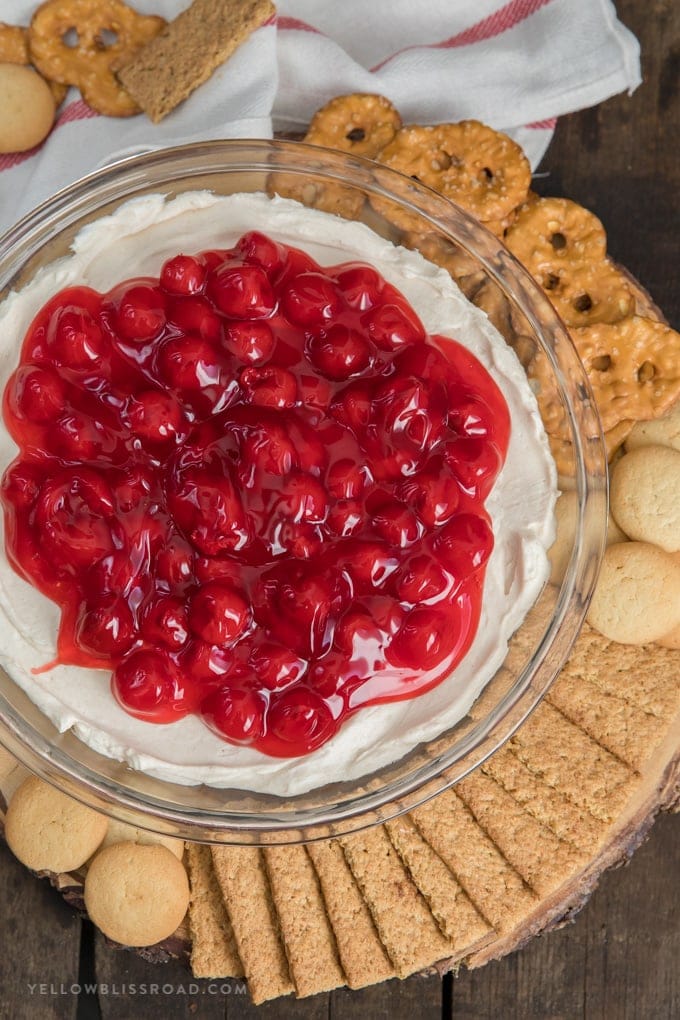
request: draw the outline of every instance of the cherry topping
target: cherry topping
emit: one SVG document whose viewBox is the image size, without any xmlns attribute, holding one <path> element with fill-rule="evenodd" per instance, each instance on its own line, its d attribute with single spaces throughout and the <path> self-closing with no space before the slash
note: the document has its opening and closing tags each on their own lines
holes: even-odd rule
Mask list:
<svg viewBox="0 0 680 1020">
<path fill-rule="evenodd" d="M 9 562 L 61 608 L 57 659 L 76 665 L 112 669 L 112 693 L 125 710 L 147 722 L 168 723 L 194 712 L 219 738 L 279 757 L 299 756 L 322 746 L 361 706 L 415 696 L 452 672 L 474 638 L 480 611 L 483 577 L 494 539 L 483 504 L 503 463 L 511 425 L 503 397 L 480 364 L 453 340 L 428 337 L 407 301 L 371 267 L 356 263 L 323 268 L 306 254 L 250 231 L 231 249 L 177 255 L 165 261 L 158 277 L 124 281 L 107 294 L 76 286 L 56 294 L 35 317 L 4 395 L 4 419 L 20 451 L 0 485 Z"/>
</svg>

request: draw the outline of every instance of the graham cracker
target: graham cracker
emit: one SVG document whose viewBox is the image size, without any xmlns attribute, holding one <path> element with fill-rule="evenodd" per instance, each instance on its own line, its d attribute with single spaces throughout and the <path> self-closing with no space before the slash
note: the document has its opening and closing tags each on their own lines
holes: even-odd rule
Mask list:
<svg viewBox="0 0 680 1020">
<path fill-rule="evenodd" d="M 680 707 L 680 685 L 677 680 L 680 673 L 680 655 L 677 651 L 654 646 L 621 645 L 608 640 L 584 622 L 582 630 L 572 649 L 567 667 L 569 675 L 587 680 L 604 691 L 636 706 L 643 711 L 665 720 L 673 717 Z"/>
<path fill-rule="evenodd" d="M 191 936 L 191 966 L 194 977 L 242 977 L 244 973 L 237 949 L 233 931 L 213 866 L 210 848 L 202 844 L 186 843 L 186 862 L 190 883 L 191 894 L 188 917 Z"/>
<path fill-rule="evenodd" d="M 426 899 L 432 913 L 442 932 L 451 943 L 453 953 L 467 951 L 486 937 L 493 934 L 493 930 L 486 920 L 480 915 L 447 866 L 423 838 L 410 817 L 406 815 L 385 824 L 390 839 L 419 890 Z"/>
<path fill-rule="evenodd" d="M 588 679 L 576 676 L 567 669 L 557 680 L 548 694 L 548 701 L 564 715 L 587 733 L 600 744 L 636 771 L 640 771 L 653 749 L 661 743 L 670 723 L 670 719 L 664 719 L 649 713 L 601 688 Z"/>
<path fill-rule="evenodd" d="M 384 827 L 380 826 L 359 834 L 342 838 L 340 842 L 347 861 L 367 903 L 383 944 L 399 977 L 406 977 L 430 965 L 435 961 L 452 955 L 453 949 L 450 942 L 441 932 L 424 899 L 410 877 L 397 853 L 391 843 Z"/>
<path fill-rule="evenodd" d="M 303 844 L 265 848 L 263 854 L 290 971 L 297 994 L 300 998 L 345 985 L 345 976 L 340 962 L 334 935 L 329 921 L 320 887 L 312 862 Z"/>
<path fill-rule="evenodd" d="M 250 847 L 216 846 L 211 848 L 214 868 L 232 926 L 239 954 L 252 999 L 255 1004 L 290 993 L 294 990 L 282 941 L 262 853 L 259 849 Z"/>
<path fill-rule="evenodd" d="M 128 63 L 117 69 L 117 78 L 154 123 L 158 123 L 199 86 L 246 41 L 252 32 L 275 14 L 275 8 L 271 0 L 196 0 L 147 44 L 139 49 Z"/>
<path fill-rule="evenodd" d="M 381 942 L 370 912 L 364 900 L 348 865 L 341 847 L 336 840 L 324 840 L 308 844 L 307 849 L 319 881 L 329 920 L 334 933 L 339 956 L 348 986 L 354 989 L 381 982 L 394 976 L 394 969 Z"/>
<path fill-rule="evenodd" d="M 492 754 L 482 767 L 482 771 L 491 777 L 531 814 L 560 838 L 592 854 L 603 842 L 607 831 L 605 823 L 585 809 L 577 806 L 560 791 L 549 786 L 527 768 L 525 764 L 504 747 Z"/>
<path fill-rule="evenodd" d="M 587 855 L 568 842 L 564 842 L 549 829 L 527 812 L 493 779 L 481 772 L 476 772 L 457 784 L 456 793 L 466 805 L 478 823 L 501 851 L 505 858 L 539 896 L 547 895 L 560 885 L 587 859 Z"/>
<path fill-rule="evenodd" d="M 509 741 L 508 746 L 527 767 L 551 786 L 562 791 L 573 803 L 585 809 L 605 822 L 611 823 L 621 811 L 637 784 L 638 778 L 632 769 L 596 742 L 550 704 L 544 700 Z"/>
<path fill-rule="evenodd" d="M 434 799 L 411 812 L 411 816 L 422 836 L 450 869 L 480 914 L 501 934 L 510 930 L 538 904 L 538 898 L 478 824 L 469 810 L 452 790 L 446 790 Z"/>
</svg>

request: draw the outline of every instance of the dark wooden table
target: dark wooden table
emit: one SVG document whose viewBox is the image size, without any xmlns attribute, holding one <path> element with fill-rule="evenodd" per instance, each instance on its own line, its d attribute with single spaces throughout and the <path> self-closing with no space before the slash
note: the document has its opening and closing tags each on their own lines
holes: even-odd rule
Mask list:
<svg viewBox="0 0 680 1020">
<path fill-rule="evenodd" d="M 680 817 L 661 817 L 628 867 L 609 873 L 574 924 L 535 940 L 528 948 L 482 970 L 443 979 L 417 976 L 356 992 L 340 991 L 301 1002 L 282 1000 L 255 1009 L 248 1001 L 241 983 L 196 982 L 180 964 L 150 965 L 130 953 L 110 949 L 88 922 L 82 922 L 46 883 L 37 881 L 0 845 L 0 1019 L 128 1020 L 183 1017 L 295 1020 L 355 1020 L 437 1020 L 441 1018 L 511 1020 L 662 1020 L 680 1017 Z M 680 327 L 680 0 L 617 0 L 618 13 L 642 41 L 644 84 L 631 98 L 620 96 L 598 107 L 562 119 L 534 184 L 542 194 L 566 195 L 595 211 L 607 226 L 611 254 L 639 278 L 676 328 Z"/>
</svg>

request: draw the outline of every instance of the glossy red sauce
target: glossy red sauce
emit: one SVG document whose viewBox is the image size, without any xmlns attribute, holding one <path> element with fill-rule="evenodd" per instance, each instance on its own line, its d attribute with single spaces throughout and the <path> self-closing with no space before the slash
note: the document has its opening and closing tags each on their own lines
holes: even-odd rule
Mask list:
<svg viewBox="0 0 680 1020">
<path fill-rule="evenodd" d="M 231 250 L 176 256 L 155 277 L 126 281 L 105 295 L 78 286 L 56 293 L 34 319 L 4 395 L 4 419 L 21 452 L 2 478 L 7 553 L 16 570 L 62 608 L 56 661 L 111 670 L 113 695 L 132 716 L 164 724 L 195 712 L 223 739 L 277 756 L 298 756 L 319 747 L 361 706 L 412 697 L 436 685 L 466 654 L 478 625 L 485 565 L 494 543 L 484 504 L 506 454 L 510 427 L 506 402 L 485 369 L 456 341 L 427 335 L 409 303 L 370 266 L 355 263 L 322 268 L 303 253 L 251 232 Z"/>
</svg>

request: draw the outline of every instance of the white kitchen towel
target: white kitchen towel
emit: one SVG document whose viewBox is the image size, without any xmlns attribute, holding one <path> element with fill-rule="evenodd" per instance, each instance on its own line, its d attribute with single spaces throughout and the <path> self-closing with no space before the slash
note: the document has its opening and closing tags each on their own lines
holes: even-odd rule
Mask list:
<svg viewBox="0 0 680 1020">
<path fill-rule="evenodd" d="M 370 0 L 279 0 L 277 18 L 258 29 L 215 75 L 157 126 L 143 115 L 117 120 L 95 114 L 72 88 L 61 108 L 48 140 L 30 153 L 0 156 L 0 233 L 42 200 L 86 173 L 133 153 L 204 139 L 271 136 L 273 130 L 302 129 L 316 109 L 335 94 L 359 91 L 379 92 L 391 98 L 407 122 L 432 123 L 474 117 L 509 133 L 522 145 L 535 168 L 549 142 L 557 116 L 592 105 L 640 83 L 639 46 L 634 36 L 617 20 L 613 3 L 605 0 Z M 0 0 L 2 21 L 27 25 L 38 0 Z M 188 4 L 186 0 L 134 0 L 135 9 L 172 18 Z"/>
</svg>

